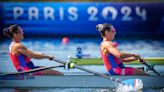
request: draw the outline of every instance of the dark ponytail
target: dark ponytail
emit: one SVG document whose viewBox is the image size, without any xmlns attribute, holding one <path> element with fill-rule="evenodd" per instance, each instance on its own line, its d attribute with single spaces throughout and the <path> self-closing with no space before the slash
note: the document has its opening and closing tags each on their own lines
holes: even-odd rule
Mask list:
<svg viewBox="0 0 164 92">
<path fill-rule="evenodd" d="M 15 25 L 12 25 L 8 27 L 3 29 L 3 34 L 8 37 L 11 38 L 13 38 L 13 34 L 16 33 L 18 33 L 19 27 L 17 24 L 13 24 Z"/>
<path fill-rule="evenodd" d="M 107 31 L 111 31 L 112 29 L 113 24 L 112 26 L 112 24 L 104 23 L 102 24 L 98 24 L 96 25 L 96 29 L 99 31 L 102 37 L 105 36 L 105 32 Z"/>
<path fill-rule="evenodd" d="M 8 37 L 10 37 L 10 33 L 8 28 L 4 28 L 3 30 L 3 34 Z"/>
</svg>

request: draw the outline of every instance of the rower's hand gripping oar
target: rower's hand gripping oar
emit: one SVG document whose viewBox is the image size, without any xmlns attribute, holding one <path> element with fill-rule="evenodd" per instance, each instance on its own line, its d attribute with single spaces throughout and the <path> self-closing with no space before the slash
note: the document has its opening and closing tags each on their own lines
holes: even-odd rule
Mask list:
<svg viewBox="0 0 164 92">
<path fill-rule="evenodd" d="M 139 60 L 140 62 L 148 67 L 148 70 L 152 70 L 153 72 L 159 76 L 161 75 L 154 69 L 154 65 L 152 65 L 146 62 L 144 59 L 140 58 Z"/>
<path fill-rule="evenodd" d="M 131 79 L 122 81 L 107 75 L 102 74 L 95 71 L 90 70 L 83 67 L 79 66 L 76 64 L 72 62 L 67 62 L 54 58 L 52 60 L 65 65 L 71 65 L 67 67 L 74 68 L 76 68 L 82 70 L 93 74 L 104 78 L 109 79 L 123 85 L 124 86 L 126 86 L 126 88 L 129 87 L 127 88 L 131 87 L 131 88 L 136 90 L 144 88 L 143 87 L 143 85 L 142 80 L 138 79 Z M 139 83 L 141 83 L 141 85 L 137 85 L 137 81 Z"/>
</svg>

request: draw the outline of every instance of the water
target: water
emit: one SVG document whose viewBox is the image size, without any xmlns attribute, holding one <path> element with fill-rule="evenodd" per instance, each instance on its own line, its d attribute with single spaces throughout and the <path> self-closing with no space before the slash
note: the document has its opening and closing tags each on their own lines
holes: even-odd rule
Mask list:
<svg viewBox="0 0 164 92">
<path fill-rule="evenodd" d="M 101 43 L 101 39 L 97 38 L 72 38 L 70 39 L 70 43 L 67 45 L 63 45 L 60 38 L 35 38 L 32 38 L 28 39 L 24 39 L 22 43 L 31 50 L 38 52 L 44 53 L 45 54 L 54 56 L 63 60 L 69 61 L 68 56 L 75 57 L 77 47 L 81 47 L 83 51 L 84 54 L 89 54 L 91 58 L 92 57 L 99 57 L 100 54 L 99 49 L 99 44 Z M 143 57 L 164 57 L 164 40 L 145 40 L 139 39 L 141 40 L 131 39 L 129 40 L 125 39 L 119 40 L 118 38 L 117 42 L 119 43 L 118 49 L 125 52 L 140 54 Z M 0 42 L 0 49 L 1 47 L 0 54 L 0 62 L 1 60 L 0 68 L 0 72 L 14 72 L 15 70 L 9 58 L 8 53 L 8 47 L 10 43 L 10 41 L 9 40 L 5 40 Z M 35 88 L 37 89 L 32 89 L 26 90 L 24 91 L 35 92 L 77 92 L 75 91 L 84 92 L 111 92 L 112 90 L 113 89 L 93 88 L 61 88 Z M 52 62 L 46 59 L 40 60 L 32 59 L 35 65 L 43 66 L 45 65 L 47 66 L 58 65 L 58 63 Z M 64 74 L 70 74 L 79 73 L 81 74 L 86 72 L 84 72 L 76 69 L 70 70 L 65 70 L 62 68 L 60 68 L 56 70 L 58 70 L 62 72 L 64 72 Z M 96 68 L 94 67 L 98 68 L 97 71 L 103 73 L 107 73 L 104 67 L 102 66 L 84 66 L 87 68 L 93 70 Z M 162 89 L 144 89 L 143 92 L 163 92 Z M 14 89 L 0 89 L 0 92 L 14 92 Z M 164 73 L 164 69 L 163 66 L 159 66 L 158 69 L 160 73 Z"/>
<path fill-rule="evenodd" d="M 102 88 L 38 88 L 24 89 L 17 89 L 7 88 L 9 89 L 4 88 L 0 88 L 0 92 L 115 92 L 114 89 Z M 143 89 L 145 90 L 140 90 L 136 92 L 164 92 L 164 89 Z"/>
</svg>

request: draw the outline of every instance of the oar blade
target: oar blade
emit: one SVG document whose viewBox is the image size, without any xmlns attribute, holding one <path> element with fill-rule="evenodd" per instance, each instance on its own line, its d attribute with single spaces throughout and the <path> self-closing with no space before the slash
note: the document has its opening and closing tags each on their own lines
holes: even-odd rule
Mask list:
<svg viewBox="0 0 164 92">
<path fill-rule="evenodd" d="M 118 84 L 117 88 L 116 89 L 117 92 L 127 92 L 131 91 L 129 92 L 134 91 L 138 91 L 143 89 L 143 83 L 141 79 L 130 79 L 122 81 L 122 82 L 127 85 Z"/>
</svg>

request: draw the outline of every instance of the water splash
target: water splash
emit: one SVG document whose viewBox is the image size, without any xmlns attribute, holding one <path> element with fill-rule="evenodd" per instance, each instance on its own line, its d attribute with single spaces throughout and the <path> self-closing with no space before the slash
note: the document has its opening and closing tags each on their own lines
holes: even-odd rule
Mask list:
<svg viewBox="0 0 164 92">
<path fill-rule="evenodd" d="M 117 85 L 116 92 L 142 92 L 143 87 L 143 83 L 141 79 L 130 79 L 122 82 L 128 85 L 119 84 Z M 129 81 L 130 81 L 130 82 L 129 83 Z"/>
</svg>

